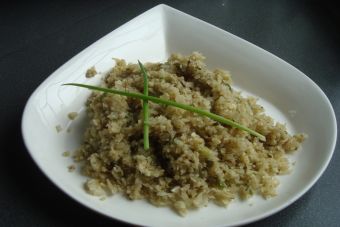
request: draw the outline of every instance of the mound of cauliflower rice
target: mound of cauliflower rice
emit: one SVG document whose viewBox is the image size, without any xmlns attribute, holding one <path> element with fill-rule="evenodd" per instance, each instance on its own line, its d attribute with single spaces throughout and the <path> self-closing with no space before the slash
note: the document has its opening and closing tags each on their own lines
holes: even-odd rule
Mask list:
<svg viewBox="0 0 340 227">
<path fill-rule="evenodd" d="M 142 100 L 111 94 L 93 92 L 86 102 L 89 121 L 82 144 L 76 151 L 75 158 L 81 167 L 82 171 L 88 178 L 85 187 L 88 193 L 98 196 L 106 196 L 121 193 L 131 200 L 144 199 L 157 206 L 169 206 L 183 216 L 191 209 L 207 206 L 209 200 L 225 207 L 235 198 L 247 199 L 255 194 L 268 198 L 276 195 L 276 188 L 280 184 L 276 176 L 289 173 L 291 166 L 286 155 L 296 150 L 305 138 L 304 134 L 289 135 L 284 124 L 278 123 L 264 113 L 264 108 L 257 104 L 257 99 L 253 97 L 245 97 L 231 87 L 232 81 L 229 73 L 220 69 L 209 70 L 204 62 L 204 56 L 194 51 L 189 57 L 174 53 L 165 63 L 146 63 L 145 67 L 149 74 L 149 95 L 155 96 L 194 106 L 233 120 L 260 133 L 266 137 L 266 141 L 262 141 L 244 131 L 221 124 L 208 118 L 175 107 L 156 104 L 149 101 L 150 115 L 150 149 L 145 151 L 143 145 Z M 143 77 L 137 64 L 127 64 L 124 60 L 116 59 L 116 65 L 104 78 L 101 86 L 126 91 L 143 93 Z"/>
</svg>

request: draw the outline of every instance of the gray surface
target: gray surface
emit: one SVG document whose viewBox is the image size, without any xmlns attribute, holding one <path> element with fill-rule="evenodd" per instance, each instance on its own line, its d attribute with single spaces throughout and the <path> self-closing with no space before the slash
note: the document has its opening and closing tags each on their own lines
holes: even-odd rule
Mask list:
<svg viewBox="0 0 340 227">
<path fill-rule="evenodd" d="M 75 226 L 81 222 L 95 226 L 117 226 L 121 224 L 99 215 L 81 206 L 66 196 L 49 181 L 35 165 L 29 156 L 23 144 L 20 129 L 21 116 L 25 102 L 36 87 L 49 75 L 61 65 L 84 48 L 130 19 L 159 3 L 158 1 L 110 1 L 101 0 L 97 1 L 60 2 L 50 3 L 46 1 L 40 3 L 10 4 L 2 3 L 0 10 L 0 83 L 1 87 L 0 104 L 0 136 L 2 145 L 0 160 L 0 226 Z M 178 1 L 165 2 L 165 3 L 215 25 L 247 40 L 269 51 L 290 63 L 306 74 L 323 89 L 333 105 L 337 116 L 340 111 L 340 59 L 339 18 L 337 9 L 331 4 L 326 5 L 312 1 L 209 1 Z M 268 218 L 253 224 L 252 226 L 340 226 L 340 182 L 340 161 L 339 146 L 337 146 L 332 161 L 324 174 L 311 190 L 300 199 L 284 210 Z"/>
</svg>

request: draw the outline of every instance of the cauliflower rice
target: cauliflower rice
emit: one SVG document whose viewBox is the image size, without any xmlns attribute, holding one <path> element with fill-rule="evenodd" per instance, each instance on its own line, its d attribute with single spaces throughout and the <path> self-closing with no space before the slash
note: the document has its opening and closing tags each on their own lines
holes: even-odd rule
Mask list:
<svg viewBox="0 0 340 227">
<path fill-rule="evenodd" d="M 290 165 L 286 155 L 298 149 L 305 136 L 301 134 L 289 135 L 284 124 L 278 123 L 264 113 L 263 107 L 257 104 L 254 97 L 242 97 L 240 93 L 231 88 L 232 81 L 229 73 L 219 69 L 208 71 L 201 54 L 195 52 L 189 56 L 174 54 L 164 63 L 150 63 L 144 64 L 149 74 L 149 94 L 155 96 L 198 107 L 233 120 L 262 134 L 267 138 L 265 142 L 241 130 L 224 125 L 208 118 L 174 107 L 150 103 L 150 150 L 144 151 L 143 143 L 142 101 L 122 96 L 97 92 L 93 92 L 86 104 L 90 121 L 84 136 L 84 141 L 76 153 L 75 158 L 82 167 L 82 172 L 90 178 L 85 184 L 85 188 L 91 195 L 102 196 L 121 193 L 131 200 L 145 199 L 157 206 L 169 206 L 183 216 L 188 210 L 206 206 L 210 200 L 221 206 L 226 206 L 236 197 L 246 199 L 255 194 L 268 198 L 276 195 L 276 189 L 279 183 L 276 176 L 289 173 Z M 143 77 L 137 64 L 128 64 L 123 60 L 116 59 L 116 66 L 104 77 L 102 86 L 126 91 L 143 93 Z"/>
</svg>

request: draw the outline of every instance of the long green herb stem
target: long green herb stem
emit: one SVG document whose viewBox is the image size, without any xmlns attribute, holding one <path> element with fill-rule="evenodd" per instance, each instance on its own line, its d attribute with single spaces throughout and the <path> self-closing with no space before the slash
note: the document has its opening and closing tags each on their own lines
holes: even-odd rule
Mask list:
<svg viewBox="0 0 340 227">
<path fill-rule="evenodd" d="M 149 107 L 148 100 L 143 99 L 143 135 L 144 149 L 147 150 L 149 149 Z M 138 63 L 140 68 L 143 75 L 143 85 L 144 83 L 143 93 L 144 95 L 148 96 L 148 75 L 145 68 L 142 63 L 138 60 Z"/>
<path fill-rule="evenodd" d="M 252 135 L 257 137 L 264 142 L 267 139 L 263 135 L 249 128 L 231 120 L 205 110 L 204 110 L 188 105 L 169 100 L 147 95 L 142 94 L 123 91 L 112 89 L 77 83 L 68 83 L 63 85 L 68 85 L 86 88 L 91 90 L 98 91 L 106 93 L 118 94 L 119 95 L 151 101 L 155 103 L 167 105 L 172 106 L 179 108 L 196 113 L 200 115 L 205 116 L 211 119 L 224 124 L 240 129 L 247 132 Z"/>
</svg>

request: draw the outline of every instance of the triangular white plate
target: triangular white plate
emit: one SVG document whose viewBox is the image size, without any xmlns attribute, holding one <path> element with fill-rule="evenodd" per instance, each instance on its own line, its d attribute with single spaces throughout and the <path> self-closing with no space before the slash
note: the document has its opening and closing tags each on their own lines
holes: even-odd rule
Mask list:
<svg viewBox="0 0 340 227">
<path fill-rule="evenodd" d="M 224 226 L 245 224 L 268 216 L 289 205 L 301 196 L 315 183 L 327 166 L 331 158 L 336 143 L 336 119 L 331 104 L 319 87 L 300 71 L 277 57 L 250 43 L 216 27 L 165 5 L 159 5 L 128 22 L 85 49 L 58 69 L 39 86 L 29 99 L 23 115 L 22 128 L 25 144 L 34 160 L 41 169 L 60 189 L 80 203 L 100 213 L 125 222 L 146 226 Z M 246 202 L 234 201 L 227 208 L 219 207 L 211 203 L 207 207 L 189 212 L 186 217 L 181 217 L 168 208 L 157 208 L 144 201 L 129 201 L 118 194 L 103 201 L 89 195 L 83 190 L 84 177 L 77 171 L 69 174 L 67 167 L 72 164 L 71 158 L 62 157 L 63 151 L 75 149 L 80 144 L 84 123 L 84 103 L 90 92 L 80 88 L 60 86 L 61 84 L 71 82 L 98 84 L 100 80 L 98 76 L 87 80 L 84 75 L 88 67 L 95 66 L 98 71 L 105 73 L 113 66 L 113 57 L 125 59 L 129 62 L 135 62 L 139 59 L 144 62 L 151 61 L 164 61 L 172 53 L 177 52 L 187 54 L 197 50 L 207 56 L 207 63 L 210 68 L 218 67 L 231 71 L 235 86 L 246 94 L 251 94 L 260 98 L 260 103 L 264 105 L 268 113 L 281 122 L 286 122 L 290 132 L 305 132 L 310 136 L 300 151 L 291 156 L 291 160 L 296 162 L 292 174 L 281 177 L 277 197 L 267 200 L 255 196 Z M 81 115 L 73 122 L 68 120 L 67 113 L 77 111 Z M 56 124 L 64 129 L 58 134 L 55 129 Z"/>
</svg>

